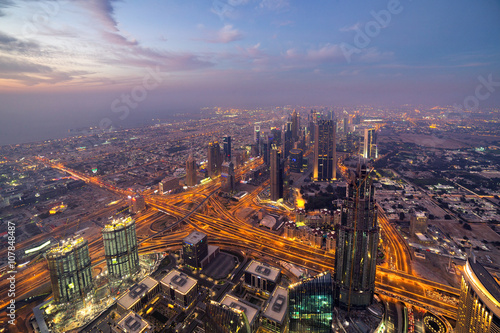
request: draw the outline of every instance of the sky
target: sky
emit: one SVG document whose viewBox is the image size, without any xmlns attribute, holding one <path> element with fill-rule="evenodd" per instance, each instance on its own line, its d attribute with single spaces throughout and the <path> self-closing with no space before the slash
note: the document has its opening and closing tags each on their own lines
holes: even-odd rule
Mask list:
<svg viewBox="0 0 500 333">
<path fill-rule="evenodd" d="M 478 85 L 490 82 L 482 91 L 479 107 L 499 106 L 500 99 L 500 1 L 496 0 L 354 0 L 120 0 L 0 0 L 0 144 L 23 142 L 60 136 L 69 128 L 97 125 L 105 126 L 122 126 L 128 122 L 184 111 L 197 111 L 206 106 L 249 107 L 287 105 L 358 105 L 362 104 L 391 105 L 412 104 L 441 105 L 464 104 L 468 97 L 475 96 Z"/>
</svg>

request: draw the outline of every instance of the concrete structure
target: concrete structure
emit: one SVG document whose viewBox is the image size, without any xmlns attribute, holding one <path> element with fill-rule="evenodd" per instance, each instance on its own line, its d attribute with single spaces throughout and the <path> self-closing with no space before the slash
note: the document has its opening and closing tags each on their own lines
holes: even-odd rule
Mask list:
<svg viewBox="0 0 500 333">
<path fill-rule="evenodd" d="M 208 254 L 208 239 L 206 234 L 196 231 L 195 231 L 183 239 L 182 256 L 185 265 L 190 266 L 194 268 L 201 268 L 201 262 Z"/>
<path fill-rule="evenodd" d="M 227 161 L 222 164 L 222 171 L 221 175 L 223 179 L 223 183 L 222 187 L 225 191 L 229 193 L 233 193 L 235 190 L 235 178 L 234 165 L 231 161 Z"/>
<path fill-rule="evenodd" d="M 335 263 L 335 275 L 334 282 L 336 303 L 349 311 L 351 307 L 363 309 L 370 305 L 374 296 L 377 252 L 377 248 L 379 240 L 379 230 L 377 220 L 377 211 L 374 198 L 374 190 L 369 173 L 365 166 L 358 166 L 357 172 L 351 172 L 351 182 L 349 188 L 349 196 L 343 201 L 341 225 L 336 229 L 338 233 Z"/>
<path fill-rule="evenodd" d="M 117 309 L 120 314 L 124 314 L 131 310 L 135 312 L 139 312 L 160 290 L 158 281 L 148 276 L 142 280 L 138 283 L 130 287 L 128 291 L 119 298 L 117 302 Z"/>
<path fill-rule="evenodd" d="M 293 239 L 295 236 L 296 225 L 294 221 L 287 221 L 284 225 L 284 237 L 286 238 Z"/>
<path fill-rule="evenodd" d="M 268 301 L 261 316 L 261 323 L 263 327 L 271 331 L 271 332 L 280 333 L 284 332 L 287 325 L 288 319 L 288 290 L 280 286 L 278 286 Z"/>
<path fill-rule="evenodd" d="M 117 333 L 143 333 L 147 332 L 151 327 L 147 321 L 133 311 L 130 311 L 119 320 L 117 324 L 112 327 L 112 332 Z"/>
<path fill-rule="evenodd" d="M 146 206 L 145 205 L 145 201 L 144 197 L 138 194 L 134 194 L 136 195 L 130 196 L 128 197 L 129 211 L 131 214 L 135 214 L 145 210 Z"/>
<path fill-rule="evenodd" d="M 315 125 L 314 161 L 313 180 L 316 181 L 332 181 L 336 179 L 336 125 L 335 121 L 329 120 L 319 120 Z"/>
<path fill-rule="evenodd" d="M 251 333 L 252 331 L 247 317 L 244 311 L 233 308 L 227 305 L 218 303 L 213 300 L 206 305 L 205 333 Z"/>
<path fill-rule="evenodd" d="M 120 279 L 137 273 L 140 269 L 137 240 L 136 233 L 135 220 L 130 217 L 127 218 L 115 219 L 110 223 L 106 225 L 102 231 L 105 255 L 109 276 L 115 279 Z"/>
<path fill-rule="evenodd" d="M 423 212 L 415 212 L 411 214 L 410 219 L 410 236 L 415 237 L 417 233 L 426 234 L 428 225 L 428 219 L 427 215 Z"/>
<path fill-rule="evenodd" d="M 248 320 L 251 332 L 255 331 L 258 325 L 258 317 L 259 309 L 252 305 L 248 302 L 245 302 L 231 295 L 226 295 L 219 304 L 228 306 L 236 310 L 243 312 Z"/>
<path fill-rule="evenodd" d="M 160 194 L 162 194 L 169 191 L 180 188 L 181 187 L 180 183 L 180 179 L 177 177 L 165 177 L 159 184 L 159 190 Z"/>
<path fill-rule="evenodd" d="M 91 262 L 87 240 L 80 238 L 70 239 L 64 241 L 47 252 L 47 259 L 53 295 L 55 303 L 79 303 L 92 294 L 93 288 Z"/>
<path fill-rule="evenodd" d="M 331 231 L 327 233 L 326 238 L 326 251 L 330 252 L 331 253 L 335 252 L 336 248 L 336 236 L 335 232 Z"/>
<path fill-rule="evenodd" d="M 480 264 L 475 261 L 475 257 L 469 258 L 465 266 L 464 273 L 462 277 L 460 300 L 458 308 L 458 313 L 457 324 L 455 330 L 456 333 L 500 333 L 500 286 L 490 273 Z"/>
<path fill-rule="evenodd" d="M 191 153 L 186 161 L 186 186 L 191 187 L 191 186 L 195 186 L 197 183 L 197 177 L 196 170 L 197 170 L 196 166 L 196 162 Z"/>
<path fill-rule="evenodd" d="M 281 276 L 281 270 L 277 268 L 264 263 L 259 262 L 253 259 L 248 265 L 245 270 L 245 283 L 248 287 L 257 289 L 266 293 L 271 294 L 276 286 L 280 282 Z"/>
<path fill-rule="evenodd" d="M 160 281 L 162 290 L 169 300 L 175 303 L 186 310 L 193 302 L 196 298 L 198 294 L 198 284 L 196 280 L 179 271 L 174 269 L 172 270 Z"/>
<path fill-rule="evenodd" d="M 295 109 L 294 109 L 291 116 L 292 120 L 292 124 L 291 129 L 292 131 L 292 135 L 294 142 L 298 140 L 299 138 L 299 131 L 300 125 L 299 120 L 299 116 Z"/>
</svg>

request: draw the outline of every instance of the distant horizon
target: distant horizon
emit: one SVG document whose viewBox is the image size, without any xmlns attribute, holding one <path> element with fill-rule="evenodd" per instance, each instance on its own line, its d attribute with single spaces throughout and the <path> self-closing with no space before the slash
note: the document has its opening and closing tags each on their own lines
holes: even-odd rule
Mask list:
<svg viewBox="0 0 500 333">
<path fill-rule="evenodd" d="M 220 105 L 224 107 L 256 107 L 260 105 L 456 105 L 468 109 L 500 107 L 500 2 L 493 0 L 474 2 L 466 0 L 423 1 L 397 0 L 359 1 L 355 2 L 325 1 L 312 4 L 296 0 L 204 0 L 162 2 L 147 0 L 141 2 L 108 0 L 61 0 L 39 1 L 11 0 L 0 3 L 0 143 L 25 141 L 60 134 L 62 126 L 70 128 L 97 125 L 103 118 L 115 122 L 139 113 L 142 120 L 163 109 L 166 117 L 174 109 L 198 109 L 207 105 Z"/>
</svg>

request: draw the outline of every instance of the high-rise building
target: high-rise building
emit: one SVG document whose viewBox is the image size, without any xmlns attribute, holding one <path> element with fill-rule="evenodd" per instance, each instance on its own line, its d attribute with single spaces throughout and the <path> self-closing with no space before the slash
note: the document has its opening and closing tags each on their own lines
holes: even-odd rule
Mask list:
<svg viewBox="0 0 500 333">
<path fill-rule="evenodd" d="M 213 178 L 219 175 L 221 171 L 221 166 L 222 162 L 221 159 L 220 146 L 218 140 L 214 139 L 208 143 L 208 164 L 207 166 L 208 176 Z"/>
<path fill-rule="evenodd" d="M 198 231 L 195 231 L 183 239 L 182 252 L 182 257 L 184 261 L 184 264 L 190 266 L 194 268 L 201 268 L 201 264 L 203 259 L 208 256 L 208 240 L 207 235 Z"/>
<path fill-rule="evenodd" d="M 364 134 L 363 157 L 369 159 L 374 159 L 378 158 L 378 153 L 376 139 L 376 133 L 374 128 L 369 128 L 371 129 L 364 129 Z"/>
<path fill-rule="evenodd" d="M 410 215 L 410 233 L 412 237 L 415 237 L 416 233 L 420 233 L 425 234 L 427 231 L 428 218 L 426 214 L 423 212 L 416 212 L 418 211 L 414 212 Z"/>
<path fill-rule="evenodd" d="M 294 141 L 292 133 L 292 123 L 289 121 L 284 124 L 283 129 L 283 158 L 285 159 L 289 157 L 290 151 L 293 147 L 294 143 Z"/>
<path fill-rule="evenodd" d="M 80 238 L 70 239 L 64 241 L 47 252 L 47 259 L 54 299 L 56 303 L 77 303 L 83 300 L 92 293 L 93 288 L 91 262 L 87 240 Z"/>
<path fill-rule="evenodd" d="M 371 304 L 374 295 L 377 252 L 377 248 L 379 240 L 379 230 L 377 222 L 377 210 L 375 205 L 374 190 L 370 176 L 365 166 L 358 166 L 357 172 L 351 174 L 351 181 L 349 185 L 348 196 L 344 201 L 342 208 L 341 224 L 337 229 L 337 245 L 335 263 L 335 274 L 334 283 L 336 303 L 347 310 L 354 308 L 365 308 Z"/>
<path fill-rule="evenodd" d="M 297 113 L 295 109 L 294 110 L 291 115 L 292 121 L 292 136 L 294 141 L 297 141 L 299 137 L 299 130 L 300 126 L 298 113 Z"/>
<path fill-rule="evenodd" d="M 254 142 L 257 146 L 258 148 L 260 145 L 260 125 L 254 125 Z"/>
<path fill-rule="evenodd" d="M 281 198 L 283 198 L 283 182 L 284 184 L 283 175 L 283 168 L 282 164 L 279 150 L 276 148 L 272 148 L 270 155 L 270 196 L 271 200 L 276 201 Z"/>
<path fill-rule="evenodd" d="M 290 172 L 299 173 L 301 172 L 303 163 L 303 151 L 300 149 L 291 149 L 290 153 L 289 162 L 290 160 L 289 166 L 290 164 Z"/>
<path fill-rule="evenodd" d="M 231 153 L 231 136 L 224 136 L 223 139 L 223 147 L 224 157 L 224 161 L 228 162 L 231 161 L 232 154 Z"/>
<path fill-rule="evenodd" d="M 290 285 L 288 294 L 289 300 L 288 304 L 289 322 L 289 333 L 301 333 L 305 332 L 326 333 L 330 333 L 331 329 L 333 314 L 333 295 L 331 274 L 324 272 L 312 278 L 307 279 L 292 285 Z"/>
<path fill-rule="evenodd" d="M 479 263 L 476 262 L 475 257 L 468 259 L 462 276 L 460 300 L 459 302 L 457 324 L 455 330 L 456 333 L 496 333 L 500 332 L 500 286 L 490 273 Z"/>
<path fill-rule="evenodd" d="M 195 185 L 197 184 L 196 163 L 196 162 L 192 154 L 191 153 L 186 161 L 186 185 L 190 187 Z"/>
<path fill-rule="evenodd" d="M 230 193 L 235 191 L 235 178 L 234 165 L 231 161 L 227 161 L 222 164 L 222 168 L 221 177 L 222 177 L 224 182 L 223 184 L 223 188 L 226 192 L 230 192 Z"/>
<path fill-rule="evenodd" d="M 244 311 L 231 307 L 227 305 L 218 303 L 214 301 L 210 301 L 210 303 L 206 304 L 206 310 L 205 333 L 252 333 L 248 319 Z"/>
<path fill-rule="evenodd" d="M 316 181 L 331 181 L 336 179 L 336 125 L 335 121 L 327 120 L 320 120 L 315 124 L 314 162 L 313 179 Z"/>
<path fill-rule="evenodd" d="M 129 211 L 131 214 L 135 214 L 145 210 L 146 206 L 145 205 L 145 201 L 144 197 L 138 194 L 133 195 L 128 197 Z"/>
<path fill-rule="evenodd" d="M 345 117 L 344 115 L 343 123 L 343 127 L 344 135 L 347 135 L 348 134 L 350 130 L 349 129 L 349 121 L 350 119 L 348 115 L 346 115 Z"/>
<path fill-rule="evenodd" d="M 115 279 L 121 279 L 127 276 L 131 276 L 140 270 L 136 232 L 135 220 L 130 217 L 126 218 L 115 219 L 110 223 L 106 225 L 102 231 L 105 255 L 109 276 Z"/>
</svg>

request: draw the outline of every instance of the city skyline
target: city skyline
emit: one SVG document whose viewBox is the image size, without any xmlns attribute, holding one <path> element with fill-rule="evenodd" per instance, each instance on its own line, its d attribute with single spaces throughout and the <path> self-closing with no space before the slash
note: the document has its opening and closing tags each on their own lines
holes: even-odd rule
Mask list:
<svg viewBox="0 0 500 333">
<path fill-rule="evenodd" d="M 70 128 L 100 125 L 101 119 L 110 118 L 115 126 L 129 126 L 179 112 L 197 112 L 205 106 L 263 107 L 281 105 L 352 105 L 367 104 L 388 105 L 415 104 L 463 106 L 466 98 L 475 94 L 476 86 L 490 82 L 481 91 L 480 108 L 499 105 L 498 82 L 500 48 L 495 38 L 500 32 L 498 17 L 500 5 L 494 0 L 471 3 L 464 1 L 431 2 L 389 1 L 349 3 L 325 2 L 312 6 L 295 1 L 277 0 L 225 0 L 157 3 L 151 1 L 140 4 L 107 0 L 35 2 L 16 0 L 3 2 L 1 6 L 0 53 L 0 97 L 3 101 L 0 112 L 4 119 L 0 128 L 2 144 L 50 139 L 50 132 L 61 136 Z M 137 97 L 128 100 L 122 96 L 133 94 Z"/>
</svg>

